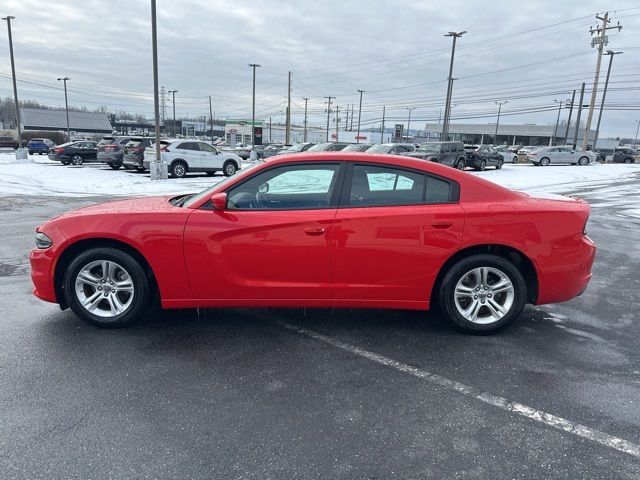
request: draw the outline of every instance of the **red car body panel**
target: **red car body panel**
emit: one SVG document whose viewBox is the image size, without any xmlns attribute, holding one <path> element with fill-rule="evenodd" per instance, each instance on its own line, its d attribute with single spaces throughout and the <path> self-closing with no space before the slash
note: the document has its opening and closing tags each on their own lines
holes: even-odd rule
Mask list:
<svg viewBox="0 0 640 480">
<path fill-rule="evenodd" d="M 596 247 L 583 232 L 589 213 L 589 204 L 575 199 L 536 199 L 500 186 L 468 173 L 415 158 L 344 152 L 273 156 L 264 166 L 305 162 L 335 161 L 390 164 L 449 178 L 460 185 L 460 202 L 446 204 L 328 208 L 308 210 L 206 210 L 210 194 L 187 208 L 173 206 L 165 196 L 112 202 L 79 209 L 50 220 L 37 228 L 54 240 L 51 248 L 33 250 L 30 256 L 35 295 L 44 300 L 59 303 L 54 285 L 56 265 L 64 251 L 77 242 L 100 238 L 125 243 L 145 257 L 158 284 L 163 308 L 226 306 L 345 306 L 428 309 L 432 288 L 444 263 L 459 251 L 481 245 L 499 245 L 515 249 L 528 258 L 534 266 L 538 284 L 537 304 L 565 301 L 579 295 L 588 285 Z M 257 171 L 243 171 L 211 190 L 210 195 L 224 191 Z"/>
</svg>

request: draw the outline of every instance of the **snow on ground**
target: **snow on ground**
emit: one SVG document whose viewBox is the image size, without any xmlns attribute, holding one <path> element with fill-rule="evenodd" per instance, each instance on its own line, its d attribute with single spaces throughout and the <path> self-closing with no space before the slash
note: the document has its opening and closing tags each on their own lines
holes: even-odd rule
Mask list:
<svg viewBox="0 0 640 480">
<path fill-rule="evenodd" d="M 65 166 L 58 162 L 51 161 L 45 156 L 30 156 L 31 163 L 17 163 L 14 152 L 0 152 L 0 196 L 33 195 L 75 197 L 98 196 L 124 196 L 170 194 L 196 192 L 208 187 L 224 178 L 221 174 L 211 177 L 204 175 L 191 175 L 183 179 L 171 179 L 160 181 L 151 181 L 148 173 L 138 173 L 121 169 L 116 171 L 102 164 L 87 164 L 83 166 Z M 503 169 L 471 173 L 510 188 L 524 191 L 558 193 L 567 193 L 589 187 L 609 186 L 613 183 L 622 182 L 640 174 L 640 164 L 595 164 L 587 166 L 559 166 L 537 167 L 530 164 L 505 164 Z"/>
</svg>

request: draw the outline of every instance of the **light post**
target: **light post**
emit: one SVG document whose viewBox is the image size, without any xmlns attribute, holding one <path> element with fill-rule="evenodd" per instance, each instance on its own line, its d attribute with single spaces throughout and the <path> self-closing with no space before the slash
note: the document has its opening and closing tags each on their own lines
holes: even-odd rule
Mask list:
<svg viewBox="0 0 640 480">
<path fill-rule="evenodd" d="M 637 145 L 638 143 L 638 134 L 640 130 L 640 120 L 637 120 L 637 127 L 634 141 L 634 145 Z"/>
<path fill-rule="evenodd" d="M 410 134 L 410 130 L 411 114 L 412 110 L 416 109 L 418 107 L 406 107 L 409 113 L 408 118 L 407 135 L 407 139 L 409 138 Z"/>
<path fill-rule="evenodd" d="M 607 50 L 607 52 L 603 54 L 609 56 L 609 62 L 602 98 L 596 128 L 595 136 L 592 148 L 595 150 L 598 139 L 600 128 L 601 120 L 605 102 L 611 70 L 612 67 L 613 57 L 618 54 L 622 54 L 624 52 L 615 52 L 611 50 Z"/>
<path fill-rule="evenodd" d="M 448 139 L 448 135 L 450 116 L 450 106 L 452 94 L 453 82 L 453 68 L 456 44 L 457 39 L 467 33 L 465 30 L 461 32 L 449 32 L 443 36 L 453 38 L 449 72 L 447 92 L 445 105 L 445 109 L 442 133 L 442 139 L 446 141 Z"/>
<path fill-rule="evenodd" d="M 16 152 L 16 159 L 26 160 L 28 157 L 26 152 L 22 148 L 22 138 L 21 121 L 19 103 L 17 89 L 17 85 L 15 69 L 14 56 L 12 39 L 11 20 L 16 18 L 13 16 L 2 17 L 7 23 L 11 65 L 14 96 L 16 115 L 18 138 L 18 149 Z"/>
<path fill-rule="evenodd" d="M 357 130 L 356 143 L 359 143 L 360 135 L 361 119 L 362 99 L 362 98 L 364 91 L 359 89 L 356 91 L 358 91 L 360 95 L 359 106 L 358 123 Z"/>
<path fill-rule="evenodd" d="M 251 135 L 251 139 L 252 147 L 255 147 L 255 125 L 254 127 L 255 121 L 255 90 L 256 68 L 262 66 L 258 64 L 253 63 L 248 65 L 253 69 L 252 95 L 252 114 Z"/>
<path fill-rule="evenodd" d="M 68 77 L 63 77 L 61 78 L 57 78 L 58 81 L 62 81 L 64 82 L 65 104 L 66 114 L 67 136 L 67 140 L 71 142 L 70 133 L 69 111 L 68 105 L 67 90 L 67 81 L 71 79 Z"/>
<path fill-rule="evenodd" d="M 166 179 L 168 175 L 167 170 L 161 155 L 160 132 L 160 112 L 159 91 L 158 68 L 157 41 L 156 1 L 157 0 L 151 0 L 152 39 L 152 54 L 153 72 L 154 94 L 154 110 L 155 132 L 155 159 L 150 164 L 150 174 L 151 180 L 159 180 Z"/>
<path fill-rule="evenodd" d="M 305 100 L 304 115 L 304 129 L 303 142 L 307 143 L 307 106 L 309 98 L 307 97 L 303 97 L 304 102 Z"/>
<path fill-rule="evenodd" d="M 175 102 L 175 94 L 179 91 L 175 90 L 169 90 L 168 93 L 172 94 L 172 105 L 173 115 L 172 130 L 174 138 L 177 134 L 176 133 L 176 123 Z"/>
<path fill-rule="evenodd" d="M 509 102 L 506 100 L 504 101 L 498 101 L 494 102 L 499 106 L 496 124 L 494 139 L 494 144 L 497 144 L 497 139 L 498 129 L 501 111 L 501 107 L 504 103 L 505 104 Z"/>
<path fill-rule="evenodd" d="M 558 109 L 557 118 L 553 135 L 551 141 L 551 146 L 555 145 L 557 141 L 557 131 L 559 126 L 559 122 L 561 110 L 564 102 L 562 100 L 558 101 L 557 99 L 554 99 L 554 103 L 558 103 L 559 105 Z"/>
</svg>

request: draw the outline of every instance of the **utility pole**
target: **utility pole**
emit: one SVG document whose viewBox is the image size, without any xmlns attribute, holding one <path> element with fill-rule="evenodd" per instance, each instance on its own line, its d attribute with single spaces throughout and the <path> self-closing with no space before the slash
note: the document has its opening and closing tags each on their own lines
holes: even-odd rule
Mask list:
<svg viewBox="0 0 640 480">
<path fill-rule="evenodd" d="M 255 88 L 256 68 L 262 66 L 258 64 L 253 63 L 248 65 L 253 69 L 252 95 L 252 118 L 251 131 L 252 147 L 255 147 L 255 125 L 254 127 L 255 119 Z"/>
<path fill-rule="evenodd" d="M 613 57 L 618 54 L 622 54 L 624 52 L 615 52 L 611 50 L 607 50 L 607 51 L 604 55 L 609 55 L 609 63 L 605 83 L 600 107 L 596 129 L 595 136 L 592 148 L 595 150 L 599 134 L 602 115 L 604 107 L 612 65 Z"/>
<path fill-rule="evenodd" d="M 384 143 L 384 130 L 385 120 L 386 106 L 383 106 L 383 111 L 381 127 L 381 139 L 380 144 Z"/>
<path fill-rule="evenodd" d="M 558 101 L 557 99 L 554 99 L 554 103 L 559 103 L 557 118 L 553 135 L 551 141 L 551 146 L 556 145 L 557 141 L 557 133 L 559 125 L 559 121 L 562 107 L 563 106 L 563 102 L 562 100 Z"/>
<path fill-rule="evenodd" d="M 593 38 L 591 43 L 592 47 L 597 45 L 598 53 L 595 73 L 589 108 L 583 141 L 583 150 L 586 150 L 589 142 L 589 132 L 591 125 L 596 99 L 598 86 L 601 63 L 604 46 L 608 44 L 607 29 L 617 29 L 619 32 L 623 27 L 619 24 L 616 26 L 611 27 L 608 25 L 610 21 L 607 13 L 606 12 L 603 17 L 596 16 L 597 19 L 602 21 L 602 27 L 597 26 L 595 29 L 590 28 L 590 32 L 592 36 L 596 33 L 597 37 Z"/>
<path fill-rule="evenodd" d="M 211 141 L 213 144 L 213 118 L 212 99 L 210 95 L 209 97 L 209 101 L 210 119 L 211 137 Z M 206 130 L 206 125 L 205 128 Z"/>
<path fill-rule="evenodd" d="M 172 94 L 172 104 L 173 116 L 173 120 L 172 129 L 173 135 L 175 138 L 177 134 L 176 129 L 176 121 L 175 100 L 175 94 L 179 91 L 175 90 L 169 90 L 168 93 Z"/>
<path fill-rule="evenodd" d="M 409 112 L 408 118 L 407 135 L 407 139 L 409 138 L 410 134 L 410 130 L 411 114 L 412 110 L 416 109 L 418 107 L 406 107 L 406 108 Z"/>
<path fill-rule="evenodd" d="M 351 107 L 351 119 L 349 129 L 351 131 L 353 131 L 353 126 L 354 116 L 355 116 L 353 112 L 354 110 L 354 104 L 352 104 Z"/>
<path fill-rule="evenodd" d="M 347 131 L 348 127 L 349 119 L 349 109 L 350 105 L 348 103 L 346 109 L 345 125 L 345 129 L 343 130 Z"/>
<path fill-rule="evenodd" d="M 573 110 L 576 91 L 575 89 L 574 89 L 572 94 L 570 106 L 569 114 L 565 131 L 565 136 L 564 134 L 565 141 L 565 145 L 566 143 L 567 145 L 570 126 L 572 115 Z"/>
<path fill-rule="evenodd" d="M 166 112 L 166 108 L 165 87 L 161 85 L 160 90 L 160 105 L 161 119 L 161 123 L 163 126 L 165 122 Z"/>
<path fill-rule="evenodd" d="M 303 142 L 307 143 L 307 106 L 309 98 L 307 97 L 303 97 L 304 102 L 305 100 L 304 115 L 304 129 Z"/>
<path fill-rule="evenodd" d="M 362 98 L 364 91 L 359 89 L 357 91 L 360 93 L 359 108 L 358 122 L 357 129 L 356 143 L 359 143 L 360 135 L 361 119 L 362 99 Z"/>
<path fill-rule="evenodd" d="M 634 145 L 637 145 L 638 143 L 638 134 L 640 130 L 640 120 L 637 120 L 637 124 L 638 124 L 636 131 L 634 142 Z"/>
<path fill-rule="evenodd" d="M 501 107 L 504 103 L 505 104 L 509 102 L 506 100 L 504 101 L 495 101 L 495 103 L 499 106 L 496 124 L 494 138 L 494 144 L 497 144 L 497 139 L 499 123 L 501 111 Z"/>
<path fill-rule="evenodd" d="M 326 142 L 330 141 L 329 140 L 329 126 L 330 122 L 331 104 L 331 100 L 336 98 L 334 97 L 336 96 L 325 96 L 324 98 L 328 99 L 327 100 L 327 114 L 326 135 Z"/>
<path fill-rule="evenodd" d="M 336 114 L 336 118 L 335 116 L 336 122 L 336 127 L 335 134 L 336 136 L 335 141 L 337 142 L 339 139 L 339 126 L 340 116 L 339 118 L 340 112 L 340 108 L 337 104 L 335 108 Z"/>
<path fill-rule="evenodd" d="M 15 69 L 13 46 L 12 39 L 11 20 L 16 18 L 13 16 L 2 17 L 7 23 L 9 44 L 12 75 L 16 116 L 18 137 L 19 149 L 22 149 L 22 140 L 21 121 L 19 103 L 17 89 L 17 85 Z M 16 153 L 17 159 L 19 154 Z"/>
<path fill-rule="evenodd" d="M 581 88 L 579 104 L 576 121 L 574 136 L 572 147 L 574 149 L 577 147 L 578 135 L 580 128 L 580 121 L 582 110 L 582 106 L 584 98 L 585 83 L 584 82 L 581 84 Z"/>
<path fill-rule="evenodd" d="M 272 140 L 272 119 L 273 118 L 269 117 L 269 141 L 271 144 Z"/>
<path fill-rule="evenodd" d="M 292 73 L 290 70 L 288 73 L 288 91 L 287 100 L 286 121 L 285 144 L 289 144 L 290 140 L 291 122 L 291 79 Z"/>
<path fill-rule="evenodd" d="M 156 4 L 156 0 L 151 0 L 152 41 L 153 85 L 154 83 L 154 112 L 155 134 L 155 159 L 150 165 L 150 175 L 152 180 L 161 180 L 167 178 L 167 170 L 161 155 L 160 132 L 160 118 L 159 95 L 157 38 Z"/>
<path fill-rule="evenodd" d="M 449 32 L 443 36 L 453 38 L 448 81 L 447 92 L 446 96 L 444 118 L 442 132 L 442 140 L 447 140 L 448 138 L 450 115 L 450 106 L 452 94 L 453 82 L 453 70 L 455 51 L 456 43 L 457 39 L 467 33 L 465 30 L 461 32 Z"/>
<path fill-rule="evenodd" d="M 68 105 L 67 90 L 67 81 L 71 79 L 68 77 L 64 77 L 62 78 L 57 78 L 58 81 L 63 81 L 64 85 L 65 101 L 66 116 L 67 134 L 67 140 L 71 142 L 70 133 L 69 111 Z"/>
</svg>

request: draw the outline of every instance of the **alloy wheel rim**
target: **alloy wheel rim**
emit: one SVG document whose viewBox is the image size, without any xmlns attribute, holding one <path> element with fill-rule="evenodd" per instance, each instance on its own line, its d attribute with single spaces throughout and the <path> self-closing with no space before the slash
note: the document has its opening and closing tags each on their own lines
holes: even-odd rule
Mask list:
<svg viewBox="0 0 640 480">
<path fill-rule="evenodd" d="M 184 168 L 183 166 L 179 164 L 174 169 L 176 176 L 183 176 L 185 173 Z"/>
<path fill-rule="evenodd" d="M 235 168 L 232 164 L 228 164 L 226 168 L 226 173 L 229 175 L 231 175 L 235 173 Z"/>
<path fill-rule="evenodd" d="M 508 314 L 514 302 L 515 294 L 513 283 L 506 274 L 497 268 L 489 267 L 479 267 L 469 271 L 463 275 L 457 283 L 454 292 L 454 303 L 459 314 L 467 320 L 475 324 L 486 325 L 498 322 Z"/>
<path fill-rule="evenodd" d="M 107 260 L 97 260 L 87 264 L 78 272 L 75 282 L 75 294 L 81 306 L 91 314 L 104 318 L 111 318 L 123 314 L 131 306 L 135 293 L 134 285 L 131 276 L 122 266 L 115 262 Z"/>
</svg>

